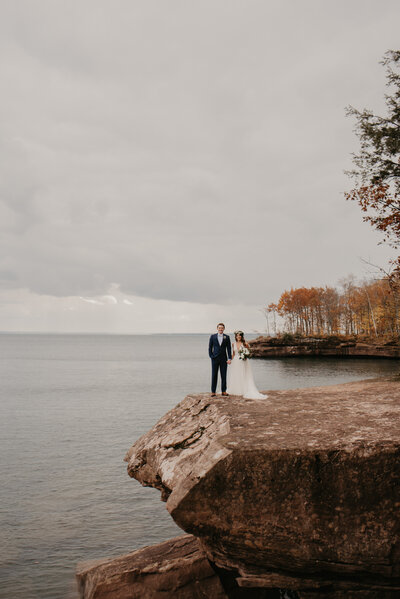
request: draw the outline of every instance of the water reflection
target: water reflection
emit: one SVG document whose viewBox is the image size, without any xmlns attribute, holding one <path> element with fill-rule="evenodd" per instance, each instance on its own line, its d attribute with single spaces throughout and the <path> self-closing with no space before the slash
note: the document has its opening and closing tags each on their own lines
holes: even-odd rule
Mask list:
<svg viewBox="0 0 400 599">
<path fill-rule="evenodd" d="M 352 381 L 385 376 L 392 376 L 400 371 L 399 360 L 352 358 L 339 359 L 335 358 L 322 358 L 297 357 L 291 358 L 260 360 L 253 360 L 252 364 L 258 387 L 264 389 L 285 389 L 338 384 Z"/>
</svg>

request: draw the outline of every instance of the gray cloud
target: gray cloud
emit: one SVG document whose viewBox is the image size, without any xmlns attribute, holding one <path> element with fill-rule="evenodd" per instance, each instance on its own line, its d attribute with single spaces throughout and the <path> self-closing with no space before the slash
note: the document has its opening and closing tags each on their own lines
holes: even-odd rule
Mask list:
<svg viewBox="0 0 400 599">
<path fill-rule="evenodd" d="M 333 283 L 348 272 L 361 273 L 360 254 L 384 262 L 388 253 L 375 245 L 380 238 L 362 222 L 359 210 L 343 200 L 342 191 L 350 186 L 343 174 L 356 143 L 350 121 L 343 116 L 348 103 L 382 109 L 385 76 L 378 62 L 385 51 L 398 43 L 398 2 L 301 2 L 152 2 L 142 3 L 94 1 L 80 2 L 39 1 L 4 4 L 0 10 L 2 99 L 0 160 L 2 176 L 0 191 L 0 267 L 3 285 L 26 287 L 38 294 L 87 297 L 105 294 L 113 282 L 119 284 L 123 292 L 152 298 L 204 302 L 246 302 L 256 304 L 271 300 L 289 285 Z"/>
</svg>

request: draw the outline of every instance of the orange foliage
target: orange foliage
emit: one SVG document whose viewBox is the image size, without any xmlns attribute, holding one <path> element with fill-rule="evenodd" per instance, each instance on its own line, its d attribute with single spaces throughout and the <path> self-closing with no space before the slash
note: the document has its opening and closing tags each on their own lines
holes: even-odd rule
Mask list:
<svg viewBox="0 0 400 599">
<path fill-rule="evenodd" d="M 343 281 L 341 290 L 331 287 L 303 287 L 284 291 L 276 304 L 272 303 L 268 305 L 266 312 L 276 314 L 283 318 L 286 331 L 303 335 L 330 335 L 334 334 L 384 336 L 389 335 L 396 336 L 400 333 L 399 294 L 393 288 L 388 278 L 356 285 L 352 280 Z"/>
<path fill-rule="evenodd" d="M 344 194 L 347 200 L 357 201 L 362 210 L 365 214 L 363 220 L 368 222 L 378 230 L 384 233 L 384 240 L 390 243 L 392 246 L 397 247 L 400 242 L 400 194 L 390 188 L 389 184 L 380 183 L 378 184 L 365 185 L 354 189 L 350 192 Z"/>
</svg>

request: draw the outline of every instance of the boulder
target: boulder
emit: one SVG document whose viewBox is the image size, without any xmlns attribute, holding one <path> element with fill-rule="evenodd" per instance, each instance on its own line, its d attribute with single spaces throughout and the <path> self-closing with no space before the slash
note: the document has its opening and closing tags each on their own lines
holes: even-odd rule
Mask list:
<svg viewBox="0 0 400 599">
<path fill-rule="evenodd" d="M 220 581 L 200 547 L 198 542 L 191 534 L 182 536 L 153 546 L 140 549 L 131 553 L 114 558 L 88 561 L 78 564 L 76 574 L 81 599 L 203 599 L 207 597 L 218 599 L 226 599 L 226 595 Z"/>
<path fill-rule="evenodd" d="M 144 485 L 158 488 L 169 512 L 179 527 L 197 537 L 204 552 L 216 567 L 235 572 L 239 586 L 250 589 L 279 587 L 297 591 L 300 597 L 400 597 L 400 547 L 399 524 L 400 492 L 400 384 L 394 380 L 380 379 L 331 386 L 268 392 L 266 400 L 246 400 L 237 396 L 212 398 L 209 394 L 189 395 L 134 444 L 127 454 L 128 473 Z"/>
</svg>

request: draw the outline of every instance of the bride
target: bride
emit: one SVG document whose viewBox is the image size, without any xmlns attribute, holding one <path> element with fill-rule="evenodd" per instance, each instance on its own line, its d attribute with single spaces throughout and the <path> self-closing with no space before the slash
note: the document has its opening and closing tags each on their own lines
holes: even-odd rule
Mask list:
<svg viewBox="0 0 400 599">
<path fill-rule="evenodd" d="M 239 330 L 234 333 L 235 337 L 235 341 L 233 344 L 233 352 L 232 361 L 228 371 L 228 388 L 227 390 L 230 395 L 240 395 L 248 399 L 263 399 L 268 396 L 258 392 L 254 380 L 252 370 L 249 359 L 242 359 L 240 356 L 244 349 L 249 349 L 249 344 L 245 341 L 243 332 Z"/>
</svg>

